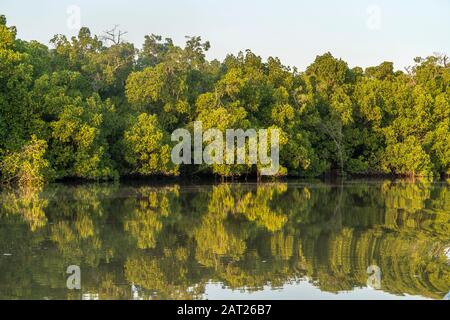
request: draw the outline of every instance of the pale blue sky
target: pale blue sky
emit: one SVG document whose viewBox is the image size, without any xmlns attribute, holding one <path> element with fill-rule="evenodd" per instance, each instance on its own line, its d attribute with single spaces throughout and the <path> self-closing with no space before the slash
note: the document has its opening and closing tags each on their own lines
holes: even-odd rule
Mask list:
<svg viewBox="0 0 450 320">
<path fill-rule="evenodd" d="M 184 43 L 184 35 L 199 35 L 213 45 L 207 57 L 223 59 L 227 53 L 236 53 L 241 50 L 250 49 L 263 57 L 278 56 L 284 64 L 298 67 L 302 70 L 313 61 L 316 55 L 329 51 L 348 62 L 350 66 L 358 65 L 364 67 L 378 64 L 386 60 L 393 61 L 397 70 L 411 64 L 414 57 L 430 55 L 434 52 L 450 53 L 450 0 L 344 0 L 340 1 L 326 0 L 303 1 L 297 0 L 168 0 L 161 1 L 129 0 L 0 0 L 0 13 L 5 14 L 9 24 L 17 27 L 20 38 L 27 40 L 35 39 L 45 43 L 56 33 L 71 35 L 77 33 L 67 27 L 67 7 L 76 4 L 81 10 L 81 25 L 89 27 L 95 33 L 100 33 L 116 24 L 128 32 L 126 39 L 140 46 L 145 34 L 154 33 L 173 38 L 177 44 Z"/>
</svg>

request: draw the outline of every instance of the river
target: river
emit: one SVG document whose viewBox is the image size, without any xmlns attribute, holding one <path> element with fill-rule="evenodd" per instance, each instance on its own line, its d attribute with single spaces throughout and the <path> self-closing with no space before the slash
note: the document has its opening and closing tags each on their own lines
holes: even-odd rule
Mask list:
<svg viewBox="0 0 450 320">
<path fill-rule="evenodd" d="M 446 182 L 371 180 L 355 180 L 331 183 L 299 180 L 279 183 L 193 184 L 106 183 L 102 184 L 51 184 L 40 190 L 23 190 L 5 189 L 1 191 L 0 224 L 0 299 L 442 299 L 450 292 L 450 184 Z"/>
</svg>

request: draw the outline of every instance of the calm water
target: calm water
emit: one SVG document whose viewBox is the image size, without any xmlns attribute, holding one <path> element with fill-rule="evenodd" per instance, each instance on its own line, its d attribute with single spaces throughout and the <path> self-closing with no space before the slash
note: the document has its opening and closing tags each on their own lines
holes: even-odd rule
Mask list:
<svg viewBox="0 0 450 320">
<path fill-rule="evenodd" d="M 172 185 L 165 186 L 109 184 L 91 185 L 52 185 L 39 192 L 8 190 L 1 191 L 0 222 L 0 299 L 242 299 L 388 299 L 421 298 L 442 299 L 450 292 L 450 185 L 446 183 L 371 181 L 356 181 L 334 184 L 320 183 L 227 184 L 194 186 Z M 69 290 L 66 285 L 69 276 L 66 272 L 69 265 L 79 266 L 81 271 L 81 290 Z"/>
</svg>

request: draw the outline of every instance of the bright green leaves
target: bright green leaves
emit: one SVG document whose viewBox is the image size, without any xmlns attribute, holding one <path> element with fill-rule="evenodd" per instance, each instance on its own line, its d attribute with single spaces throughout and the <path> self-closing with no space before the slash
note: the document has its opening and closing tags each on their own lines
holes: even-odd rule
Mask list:
<svg viewBox="0 0 450 320">
<path fill-rule="evenodd" d="M 15 28 L 13 27 L 7 27 L 6 24 L 6 18 L 4 15 L 0 15 L 0 50 L 4 50 L 10 48 L 14 45 L 16 35 Z"/>
<path fill-rule="evenodd" d="M 139 53 L 138 67 L 142 68 L 149 67 L 149 66 L 153 67 L 155 66 L 164 60 L 167 53 L 174 45 L 171 39 L 166 38 L 164 43 L 160 41 L 162 41 L 162 37 L 158 35 L 153 34 L 149 35 L 146 35 L 142 50 Z"/>
<path fill-rule="evenodd" d="M 426 175 L 442 173 L 448 171 L 447 150 L 449 129 L 448 124 L 448 97 L 445 93 L 445 85 L 436 83 L 445 72 L 445 68 L 439 64 L 438 60 L 431 58 L 424 60 L 416 60 L 421 64 L 414 66 L 412 74 L 406 75 L 400 72 L 392 73 L 390 65 L 386 63 L 366 70 L 366 78 L 357 83 L 354 98 L 357 105 L 358 115 L 362 121 L 361 125 L 366 123 L 369 130 L 368 142 L 364 147 L 365 151 L 372 150 L 368 157 L 364 156 L 371 164 L 382 163 L 381 168 L 377 165 L 371 168 L 394 174 L 407 175 Z M 371 138 L 378 137 L 378 143 Z"/>
<path fill-rule="evenodd" d="M 165 63 L 161 63 L 155 67 L 148 67 L 142 71 L 131 73 L 127 81 L 126 92 L 128 100 L 135 110 L 148 112 L 157 114 L 165 128 L 175 129 L 177 124 L 188 116 L 189 112 L 189 104 L 187 100 L 187 86 L 186 81 L 187 73 L 183 70 Z"/>
<path fill-rule="evenodd" d="M 306 73 L 309 76 L 313 76 L 316 80 L 320 90 L 328 91 L 340 86 L 341 86 L 350 80 L 350 71 L 346 62 L 334 58 L 331 53 L 327 53 L 321 56 L 317 56 L 315 61 L 307 68 Z"/>
<path fill-rule="evenodd" d="M 126 91 L 128 100 L 133 106 L 136 106 L 137 110 L 142 110 L 146 106 L 159 100 L 162 93 L 164 82 L 164 72 L 163 65 L 159 65 L 158 69 L 151 67 L 149 67 L 140 72 L 137 72 L 130 75 L 127 81 Z"/>
<path fill-rule="evenodd" d="M 443 173 L 450 174 L 450 118 L 446 118 L 448 119 L 439 123 L 436 127 L 432 134 L 433 138 L 431 149 L 431 154 L 435 163 L 437 171 Z"/>
<path fill-rule="evenodd" d="M 438 172 L 449 174 L 450 172 L 450 94 L 442 93 L 435 98 L 433 111 L 431 115 L 433 120 L 432 121 L 433 129 L 426 135 L 425 143 L 429 146 L 433 162 L 435 165 Z"/>
<path fill-rule="evenodd" d="M 6 19 L 1 15 L 0 24 L 0 156 L 2 181 L 16 182 L 20 185 L 26 187 L 33 185 L 41 185 L 46 177 L 44 171 L 48 170 L 48 164 L 44 158 L 46 147 L 45 141 L 39 140 L 33 135 L 32 140 L 28 141 L 31 134 L 30 125 L 34 118 L 29 106 L 30 99 L 29 88 L 32 82 L 32 67 L 29 63 L 28 55 L 18 51 L 16 47 L 15 30 L 6 26 Z"/>
<path fill-rule="evenodd" d="M 338 116 L 343 125 L 349 125 L 353 120 L 353 107 L 351 99 L 345 92 L 344 88 L 337 88 L 331 97 L 331 108 Z"/>
<path fill-rule="evenodd" d="M 155 35 L 146 36 L 142 50 L 136 50 L 133 44 L 115 39 L 103 42 L 84 27 L 75 38 L 57 35 L 51 40 L 53 50 L 35 41 L 28 42 L 16 39 L 16 28 L 6 26 L 6 18 L 0 15 L 0 162 L 6 157 L 11 161 L 28 144 L 32 134 L 49 144 L 42 156 L 54 171 L 56 178 L 114 179 L 121 175 L 176 175 L 180 172 L 214 174 L 224 177 L 256 175 L 261 166 L 249 164 L 202 164 L 191 168 L 174 166 L 170 160 L 171 146 L 169 136 L 175 129 L 186 128 L 192 132 L 194 121 L 201 121 L 204 130 L 216 128 L 223 132 L 229 129 L 258 129 L 277 128 L 280 133 L 280 175 L 315 176 L 327 173 L 426 175 L 450 172 L 450 68 L 445 55 L 416 59 L 416 65 L 405 72 L 394 70 L 392 61 L 374 67 L 350 69 L 346 62 L 327 53 L 320 56 L 303 72 L 283 65 L 278 58 L 263 59 L 249 50 L 228 56 L 222 61 L 208 61 L 204 55 L 211 45 L 197 37 L 187 37 L 184 47 L 175 45 L 171 39 Z"/>
<path fill-rule="evenodd" d="M 393 63 L 391 62 L 386 62 L 386 61 L 379 65 L 380 66 L 370 67 L 366 68 L 365 73 L 366 78 L 384 80 L 390 76 L 394 76 L 393 67 Z"/>
<path fill-rule="evenodd" d="M 60 35 L 56 35 L 50 42 L 55 46 L 54 55 L 54 68 L 57 70 L 70 70 L 79 72 L 90 85 L 90 90 L 98 94 L 102 97 L 122 99 L 124 95 L 124 86 L 129 73 L 133 71 L 136 51 L 133 44 L 122 42 L 114 44 L 108 47 L 103 44 L 97 36 L 92 36 L 90 30 L 86 28 L 81 28 L 77 37 L 73 37 L 70 41 L 64 36 Z"/>
<path fill-rule="evenodd" d="M 58 177 L 73 177 L 98 180 L 101 179 L 110 179 L 117 178 L 118 174 L 108 153 L 108 145 L 106 137 L 107 133 L 103 126 L 105 119 L 115 109 L 107 102 L 102 102 L 98 96 L 95 95 L 83 101 L 80 97 L 67 99 L 69 103 L 65 105 L 57 120 L 50 123 L 51 132 L 51 149 L 49 156 L 57 170 Z"/>
<path fill-rule="evenodd" d="M 28 107 L 29 101 L 29 88 L 32 82 L 32 76 L 33 70 L 30 64 L 28 55 L 18 51 L 16 47 L 15 30 L 6 26 L 3 22 L 0 25 L 0 160 L 2 155 L 9 150 L 16 150 L 28 140 L 31 133 L 28 126 L 32 117 Z M 7 22 L 2 15 L 2 21 Z"/>
<path fill-rule="evenodd" d="M 202 43 L 200 37 L 188 38 L 185 48 L 174 46 L 171 39 L 166 39 L 166 43 L 161 43 L 161 36 L 152 35 L 146 37 L 144 47 L 139 56 L 138 66 L 146 68 L 132 73 L 128 77 L 126 85 L 126 96 L 133 109 L 139 112 L 146 112 L 158 115 L 158 120 L 165 129 L 171 131 L 183 126 L 193 117 L 192 107 L 197 97 L 205 91 L 211 77 L 208 65 L 204 58 L 204 52 L 209 49 L 209 42 Z"/>
<path fill-rule="evenodd" d="M 156 115 L 150 115 L 142 112 L 128 130 L 125 131 L 124 139 L 125 151 L 125 158 L 131 167 L 131 173 L 147 176 L 150 175 L 178 175 L 178 168 L 171 160 L 171 148 L 168 134 L 161 128 Z"/>
<path fill-rule="evenodd" d="M 383 169 L 388 173 L 393 173 L 408 176 L 427 176 L 432 175 L 432 166 L 429 155 L 424 151 L 416 137 L 412 136 L 407 138 L 404 142 L 399 143 L 388 146 L 385 151 L 382 162 Z"/>
<path fill-rule="evenodd" d="M 47 147 L 47 143 L 43 140 L 39 140 L 34 134 L 31 138 L 19 151 L 10 153 L 5 157 L 1 163 L 2 180 L 5 182 L 17 182 L 19 186 L 23 188 L 38 187 L 43 185 L 47 180 L 51 179 L 51 171 L 49 162 L 44 157 Z"/>
</svg>

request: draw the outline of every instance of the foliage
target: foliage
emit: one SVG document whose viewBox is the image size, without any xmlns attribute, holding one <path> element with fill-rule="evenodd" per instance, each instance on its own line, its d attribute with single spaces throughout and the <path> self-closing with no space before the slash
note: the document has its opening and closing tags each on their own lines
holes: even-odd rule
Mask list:
<svg viewBox="0 0 450 320">
<path fill-rule="evenodd" d="M 47 145 L 44 140 L 39 140 L 33 135 L 30 141 L 23 146 L 19 151 L 8 154 L 3 160 L 1 164 L 1 168 L 4 180 L 7 182 L 17 182 L 19 186 L 24 187 L 42 186 L 46 179 L 50 178 L 49 171 L 49 162 L 43 157 L 46 151 Z"/>
<path fill-rule="evenodd" d="M 171 39 L 152 34 L 145 37 L 143 49 L 136 49 L 133 44 L 114 38 L 109 45 L 84 27 L 76 37 L 54 36 L 50 48 L 35 41 L 28 42 L 16 38 L 16 28 L 8 26 L 3 15 L 0 20 L 0 162 L 8 159 L 25 145 L 32 135 L 48 144 L 44 157 L 57 179 L 72 178 L 107 180 L 130 174 L 145 175 L 211 174 L 227 177 L 257 175 L 261 167 L 248 163 L 232 165 L 207 164 L 177 167 L 170 163 L 170 151 L 174 144 L 168 138 L 175 129 L 186 128 L 192 132 L 194 121 L 202 121 L 204 129 L 250 129 L 277 128 L 280 132 L 280 175 L 303 176 L 318 176 L 329 173 L 349 174 L 384 174 L 418 176 L 436 176 L 450 173 L 450 67 L 445 56 L 419 57 L 407 72 L 395 71 L 391 61 L 367 68 L 349 68 L 346 62 L 327 53 L 320 56 L 303 72 L 283 65 L 279 59 L 270 56 L 266 62 L 249 50 L 228 56 L 222 61 L 208 61 L 204 55 L 211 45 L 197 37 L 188 37 L 184 47 L 176 45 Z M 2 180 L 10 180 L 8 171 L 2 170 Z"/>
<path fill-rule="evenodd" d="M 136 122 L 125 132 L 124 139 L 124 144 L 126 149 L 125 158 L 132 168 L 132 172 L 142 175 L 156 175 L 160 174 L 171 175 L 175 175 L 179 172 L 177 166 L 171 162 L 171 156 L 170 158 L 171 149 L 168 143 L 168 136 L 160 126 L 156 115 L 151 115 L 143 113 L 136 118 Z"/>
</svg>

